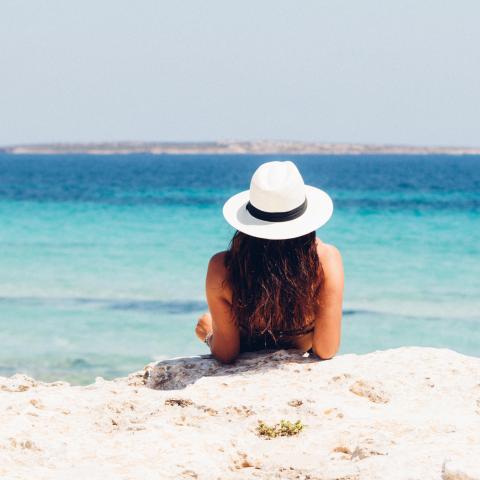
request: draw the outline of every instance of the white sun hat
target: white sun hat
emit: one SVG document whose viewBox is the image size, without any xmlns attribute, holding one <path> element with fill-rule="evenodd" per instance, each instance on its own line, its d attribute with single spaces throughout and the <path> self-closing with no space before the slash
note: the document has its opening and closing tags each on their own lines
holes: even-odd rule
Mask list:
<svg viewBox="0 0 480 480">
<path fill-rule="evenodd" d="M 275 240 L 295 238 L 314 231 L 326 223 L 330 218 L 333 212 L 333 202 L 327 193 L 313 186 L 305 185 L 302 177 L 296 165 L 290 161 L 273 161 L 262 164 L 255 172 L 252 177 L 249 190 L 241 192 L 233 196 L 224 204 L 223 214 L 227 222 L 236 229 L 253 237 Z"/>
</svg>

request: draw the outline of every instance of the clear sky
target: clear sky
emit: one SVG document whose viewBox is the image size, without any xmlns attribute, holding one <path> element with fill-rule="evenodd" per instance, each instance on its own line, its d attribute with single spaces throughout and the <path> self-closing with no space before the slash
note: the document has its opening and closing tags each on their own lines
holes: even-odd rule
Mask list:
<svg viewBox="0 0 480 480">
<path fill-rule="evenodd" d="M 169 141 L 245 139 L 281 139 L 344 142 L 480 146 L 480 2 L 463 0 L 239 0 L 127 0 L 2 0 L 0 4 L 0 145 L 37 142 L 135 140 Z"/>
</svg>

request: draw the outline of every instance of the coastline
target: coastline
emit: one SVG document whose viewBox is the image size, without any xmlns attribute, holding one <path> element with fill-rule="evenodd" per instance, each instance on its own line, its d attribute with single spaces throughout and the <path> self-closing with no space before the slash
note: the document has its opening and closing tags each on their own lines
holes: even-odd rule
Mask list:
<svg viewBox="0 0 480 480">
<path fill-rule="evenodd" d="M 222 366 L 209 356 L 181 357 L 147 365 L 144 370 L 108 382 L 99 377 L 94 384 L 81 387 L 62 382 L 42 383 L 20 374 L 8 378 L 0 377 L 0 418 L 2 425 L 0 441 L 0 478 L 149 478 L 245 479 L 249 478 L 324 479 L 475 479 L 480 478 L 480 358 L 467 356 L 448 349 L 401 347 L 362 355 L 344 354 L 324 362 L 294 350 L 243 354 L 233 365 Z M 297 435 L 267 439 L 258 435 L 258 421 L 273 424 L 283 419 L 302 422 L 303 430 Z"/>
<path fill-rule="evenodd" d="M 46 155 L 69 154 L 108 155 L 130 154 L 209 155 L 233 155 L 238 154 L 261 155 L 279 154 L 298 155 L 414 155 L 430 155 L 434 154 L 449 155 L 480 155 L 480 147 L 430 146 L 421 146 L 374 144 L 332 143 L 282 141 L 264 141 L 186 142 L 101 142 L 79 143 L 60 143 L 21 145 L 16 145 L 0 147 L 0 152 L 21 155 Z"/>
</svg>

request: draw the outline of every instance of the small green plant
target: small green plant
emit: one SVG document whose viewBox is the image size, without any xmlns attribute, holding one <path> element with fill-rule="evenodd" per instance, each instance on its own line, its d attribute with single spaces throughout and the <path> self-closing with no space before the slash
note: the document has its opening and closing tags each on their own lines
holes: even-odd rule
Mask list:
<svg viewBox="0 0 480 480">
<path fill-rule="evenodd" d="M 287 420 L 281 420 L 280 422 L 272 426 L 268 425 L 262 421 L 260 421 L 257 427 L 257 431 L 258 435 L 270 439 L 275 438 L 281 436 L 292 436 L 297 435 L 303 430 L 304 426 L 300 420 L 293 423 Z"/>
</svg>

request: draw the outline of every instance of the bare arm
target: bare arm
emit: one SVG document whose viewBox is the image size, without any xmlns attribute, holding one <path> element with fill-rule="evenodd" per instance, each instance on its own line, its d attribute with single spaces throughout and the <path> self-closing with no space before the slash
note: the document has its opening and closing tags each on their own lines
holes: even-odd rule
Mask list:
<svg viewBox="0 0 480 480">
<path fill-rule="evenodd" d="M 230 296 L 224 285 L 224 280 L 226 276 L 226 271 L 223 263 L 224 253 L 222 252 L 213 256 L 209 263 L 206 280 L 206 291 L 207 301 L 212 320 L 212 327 L 213 335 L 210 342 L 211 352 L 216 359 L 224 363 L 229 363 L 235 360 L 239 353 L 240 349 L 240 337 L 238 327 L 234 324 L 231 311 Z"/>
<path fill-rule="evenodd" d="M 319 256 L 324 272 L 324 283 L 321 294 L 320 301 L 320 309 L 315 324 L 312 346 L 314 353 L 322 359 L 328 359 L 333 357 L 339 349 L 340 344 L 344 277 L 342 259 L 339 251 L 333 246 L 318 242 L 318 249 Z"/>
</svg>

